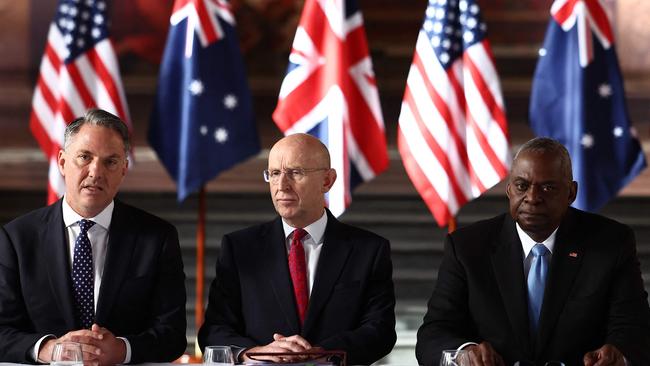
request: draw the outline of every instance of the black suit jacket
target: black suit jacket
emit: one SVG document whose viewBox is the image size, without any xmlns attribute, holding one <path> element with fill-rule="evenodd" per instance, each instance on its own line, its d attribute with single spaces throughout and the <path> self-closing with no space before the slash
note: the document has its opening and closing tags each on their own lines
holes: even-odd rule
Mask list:
<svg viewBox="0 0 650 366">
<path fill-rule="evenodd" d="M 115 200 L 102 282 L 96 308 L 96 322 L 118 336 L 125 337 L 131 345 L 131 363 L 172 361 L 183 353 L 186 347 L 185 289 L 182 259 L 176 230 L 172 225 L 150 214 Z M 37 340 L 47 334 L 61 336 L 80 327 L 75 323 L 69 252 L 62 215 L 61 200 L 53 205 L 33 211 L 5 225 L 0 232 L 0 362 L 33 362 L 29 354 Z"/>
<path fill-rule="evenodd" d="M 456 349 L 463 343 L 489 341 L 509 366 L 518 360 L 528 360 L 543 365 L 546 360 L 562 361 L 569 365 L 582 365 L 583 355 L 608 343 L 615 345 L 633 365 L 650 365 L 650 314 L 636 253 L 634 234 L 629 227 L 606 218 L 571 208 L 559 227 L 552 256 L 540 318 L 539 335 L 529 335 L 526 285 L 523 267 L 523 252 L 514 222 L 509 215 L 502 215 L 458 230 L 447 237 L 443 259 L 439 272 L 437 284 L 428 305 L 428 311 L 418 332 L 416 355 L 421 365 L 437 365 L 442 349 Z"/>
<path fill-rule="evenodd" d="M 271 222 L 242 230 L 224 236 L 214 282 L 211 286 L 204 325 L 200 329 L 198 339 L 202 348 L 208 345 L 227 345 L 247 348 L 270 343 L 275 332 L 286 336 L 300 334 L 313 345 L 347 351 L 349 364 L 369 364 L 389 353 L 396 341 L 394 308 L 395 302 L 389 241 L 374 234 L 339 222 L 328 212 L 328 222 L 303 329 L 299 323 L 289 271 L 282 221 L 279 217 Z"/>
</svg>

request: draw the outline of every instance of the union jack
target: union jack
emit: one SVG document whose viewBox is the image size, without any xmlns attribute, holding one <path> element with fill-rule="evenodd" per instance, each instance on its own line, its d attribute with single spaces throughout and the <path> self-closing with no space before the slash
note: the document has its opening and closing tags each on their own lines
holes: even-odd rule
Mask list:
<svg viewBox="0 0 650 366">
<path fill-rule="evenodd" d="M 289 58 L 288 70 L 280 90 L 278 104 L 273 114 L 274 121 L 285 135 L 300 132 L 309 133 L 319 138 L 329 149 L 333 168 L 337 171 L 339 177 L 327 196 L 329 208 L 335 216 L 342 214 L 351 201 L 351 190 L 358 184 L 372 179 L 388 167 L 388 159 L 383 118 L 374 74 L 367 44 L 362 15 L 355 0 L 330 0 L 306 0 Z"/>
<path fill-rule="evenodd" d="M 204 48 L 224 37 L 224 31 L 221 26 L 219 20 L 219 16 L 231 26 L 235 26 L 235 20 L 228 3 L 224 0 L 179 0 L 175 1 L 170 22 L 174 27 L 187 18 L 188 22 L 186 31 L 185 56 L 189 58 L 192 54 L 194 32 L 198 36 L 202 46 Z"/>
<path fill-rule="evenodd" d="M 415 52 L 408 78 L 399 119 L 398 146 L 405 168 L 414 185 L 433 215 L 439 226 L 445 226 L 463 205 L 497 183 L 507 175 L 510 162 L 508 129 L 498 77 L 486 33 L 486 25 L 482 20 L 479 7 L 475 0 L 445 1 L 430 0 L 424 21 L 417 40 Z"/>
<path fill-rule="evenodd" d="M 593 60 L 594 54 L 592 41 L 594 32 L 605 50 L 609 49 L 614 40 L 612 32 L 607 15 L 598 0 L 560 0 L 553 3 L 551 9 L 551 13 L 553 17 L 565 32 L 571 30 L 577 23 L 578 34 L 579 54 L 580 66 L 585 67 Z"/>
<path fill-rule="evenodd" d="M 56 15 L 50 26 L 47 43 L 41 63 L 39 75 L 33 96 L 30 120 L 30 129 L 49 161 L 48 183 L 48 203 L 53 203 L 65 193 L 65 184 L 58 168 L 57 159 L 59 150 L 63 147 L 64 130 L 67 124 L 90 108 L 97 107 L 104 109 L 120 117 L 131 128 L 127 104 L 120 77 L 118 63 L 108 33 L 106 10 L 107 6 L 105 1 L 86 0 L 61 0 L 58 4 Z"/>
</svg>

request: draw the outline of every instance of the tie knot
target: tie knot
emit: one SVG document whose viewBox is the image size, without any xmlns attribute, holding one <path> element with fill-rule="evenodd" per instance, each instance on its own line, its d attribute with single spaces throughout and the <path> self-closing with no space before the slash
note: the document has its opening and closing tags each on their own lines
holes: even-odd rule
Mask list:
<svg viewBox="0 0 650 366">
<path fill-rule="evenodd" d="M 546 246 L 542 244 L 537 244 L 533 246 L 532 251 L 533 255 L 536 257 L 543 256 L 547 254 L 548 252 L 548 250 Z"/>
<path fill-rule="evenodd" d="M 307 233 L 304 229 L 300 228 L 298 228 L 294 230 L 293 235 L 293 241 L 301 241 L 307 234 Z"/>
<path fill-rule="evenodd" d="M 81 229 L 81 232 L 86 233 L 95 223 L 94 221 L 83 219 L 82 219 L 78 221 L 78 223 Z"/>
</svg>

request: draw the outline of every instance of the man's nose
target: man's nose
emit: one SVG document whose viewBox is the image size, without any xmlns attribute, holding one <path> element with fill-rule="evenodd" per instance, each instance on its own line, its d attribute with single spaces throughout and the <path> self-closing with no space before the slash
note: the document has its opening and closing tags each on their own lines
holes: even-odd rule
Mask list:
<svg viewBox="0 0 650 366">
<path fill-rule="evenodd" d="M 97 177 L 102 176 L 104 167 L 103 166 L 99 160 L 99 159 L 95 158 L 89 163 L 88 168 L 88 175 L 91 177 Z"/>
</svg>

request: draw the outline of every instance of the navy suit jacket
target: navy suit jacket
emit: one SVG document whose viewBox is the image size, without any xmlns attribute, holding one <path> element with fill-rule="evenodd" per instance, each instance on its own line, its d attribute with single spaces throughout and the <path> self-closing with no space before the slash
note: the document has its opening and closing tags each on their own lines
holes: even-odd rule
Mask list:
<svg viewBox="0 0 650 366">
<path fill-rule="evenodd" d="M 129 341 L 132 352 L 131 363 L 173 361 L 183 353 L 186 347 L 185 291 L 183 265 L 176 229 L 170 223 L 115 199 L 103 276 L 96 308 L 96 322 L 118 336 L 124 337 Z M 66 239 L 60 199 L 53 205 L 36 210 L 12 221 L 0 229 L 0 362 L 33 363 L 30 354 L 36 341 L 44 335 L 53 334 L 58 337 L 81 327 L 75 322 L 68 243 Z"/>
<path fill-rule="evenodd" d="M 448 236 L 436 286 L 428 304 L 428 311 L 418 332 L 416 355 L 421 365 L 437 365 L 442 349 L 456 349 L 465 342 L 489 341 L 508 366 L 519 360 L 528 360 L 543 365 L 545 361 L 562 361 L 569 365 L 581 365 L 584 353 L 595 350 L 607 343 L 615 345 L 633 365 L 650 365 L 650 313 L 636 252 L 634 235 L 631 228 L 604 217 L 570 208 L 558 229 L 541 310 L 538 335 L 530 335 L 529 327 L 526 286 L 523 265 L 523 252 L 514 222 L 509 215 L 503 215 L 462 228 Z"/>
<path fill-rule="evenodd" d="M 312 344 L 330 350 L 345 350 L 350 364 L 369 364 L 389 353 L 396 341 L 394 307 L 395 303 L 389 242 L 380 236 L 339 222 L 328 212 L 328 222 L 303 328 L 299 323 L 289 271 L 284 233 L 281 219 L 225 235 L 222 242 L 221 253 L 216 270 L 216 278 L 211 285 L 204 325 L 200 329 L 198 339 L 202 348 L 208 345 L 224 345 L 247 348 L 270 343 L 275 332 L 286 336 L 299 334 Z"/>
</svg>

